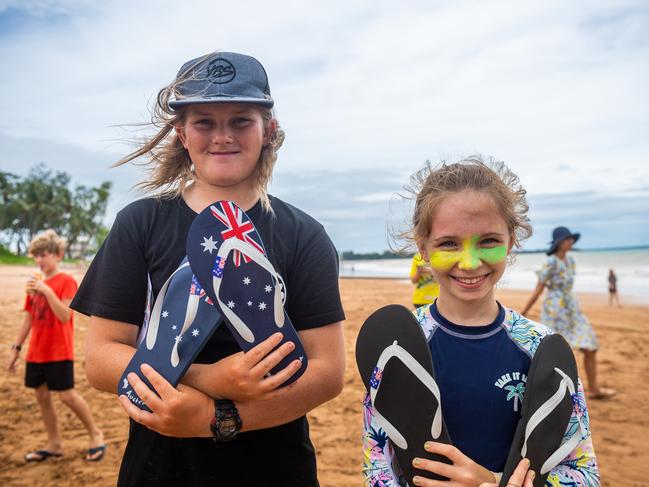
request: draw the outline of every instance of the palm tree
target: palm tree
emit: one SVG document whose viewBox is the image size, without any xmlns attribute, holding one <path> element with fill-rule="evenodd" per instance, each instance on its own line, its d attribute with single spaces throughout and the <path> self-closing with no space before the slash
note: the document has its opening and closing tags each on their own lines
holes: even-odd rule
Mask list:
<svg viewBox="0 0 649 487">
<path fill-rule="evenodd" d="M 514 400 L 514 411 L 518 411 L 518 402 L 520 401 L 522 402 L 523 395 L 525 391 L 525 386 L 523 382 L 521 382 L 515 386 L 511 385 L 503 387 L 509 392 L 507 396 L 507 401 L 513 398 Z"/>
</svg>

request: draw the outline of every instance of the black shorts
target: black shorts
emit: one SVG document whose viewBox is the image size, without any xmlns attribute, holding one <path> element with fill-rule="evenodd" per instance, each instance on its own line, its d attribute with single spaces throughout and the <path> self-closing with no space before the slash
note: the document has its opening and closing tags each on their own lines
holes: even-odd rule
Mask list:
<svg viewBox="0 0 649 487">
<path fill-rule="evenodd" d="M 70 360 L 65 361 L 50 362 L 42 363 L 26 362 L 25 381 L 25 386 L 31 388 L 37 388 L 44 384 L 52 391 L 62 391 L 74 388 L 74 362 Z"/>
</svg>

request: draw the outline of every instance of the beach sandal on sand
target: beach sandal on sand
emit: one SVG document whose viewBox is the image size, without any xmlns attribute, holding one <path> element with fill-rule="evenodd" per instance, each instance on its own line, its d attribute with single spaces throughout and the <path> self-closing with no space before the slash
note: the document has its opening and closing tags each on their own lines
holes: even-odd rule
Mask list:
<svg viewBox="0 0 649 487">
<path fill-rule="evenodd" d="M 106 449 L 108 445 L 104 444 L 99 446 L 86 449 L 86 455 L 84 460 L 88 462 L 99 462 L 104 458 Z"/>
<path fill-rule="evenodd" d="M 32 451 L 27 453 L 24 458 L 26 462 L 42 462 L 49 459 L 50 457 L 54 458 L 63 457 L 63 453 L 49 451 L 47 450 L 38 450 Z"/>
<path fill-rule="evenodd" d="M 394 447 L 398 462 L 410 486 L 414 475 L 440 480 L 449 480 L 444 477 L 414 468 L 411 461 L 416 457 L 451 463 L 447 458 L 424 451 L 424 443 L 430 441 L 451 444 L 442 414 L 440 392 L 436 383 L 430 351 L 424 333 L 413 314 L 401 305 L 389 305 L 378 310 L 368 317 L 359 332 L 356 344 L 356 360 L 361 378 L 370 396 L 372 409 L 376 421 L 389 437 Z"/>
<path fill-rule="evenodd" d="M 605 387 L 600 387 L 597 393 L 588 393 L 588 398 L 596 400 L 609 399 L 616 395 L 616 390 L 611 388 Z"/>
<path fill-rule="evenodd" d="M 127 377 L 130 372 L 136 373 L 151 389 L 155 390 L 142 374 L 140 367 L 143 363 L 147 363 L 174 386 L 178 384 L 191 364 L 207 342 L 222 320 L 220 312 L 211 302 L 194 276 L 186 257 L 160 289 L 150 314 L 143 339 L 139 344 L 136 352 L 123 373 L 118 385 L 118 395 L 125 395 L 136 405 L 142 409 L 149 410 L 129 383 Z"/>
<path fill-rule="evenodd" d="M 530 469 L 537 473 L 532 484 L 536 487 L 543 487 L 550 471 L 564 459 L 577 446 L 586 430 L 581 421 L 572 427 L 568 439 L 564 442 L 574 407 L 579 398 L 577 394 L 578 380 L 577 367 L 573 353 L 569 345 L 560 334 L 552 334 L 542 339 L 531 362 L 522 403 L 521 415 L 504 469 L 500 487 L 504 487 L 520 460 L 525 457 L 529 459 L 531 464 Z"/>
<path fill-rule="evenodd" d="M 220 310 L 232 334 L 244 352 L 249 350 L 275 333 L 282 332 L 283 339 L 279 346 L 289 340 L 295 344 L 295 349 L 270 371 L 276 373 L 298 358 L 303 365 L 284 385 L 294 382 L 303 374 L 307 366 L 307 358 L 300 339 L 284 309 L 287 291 L 282 278 L 276 271 L 267 257 L 262 241 L 251 220 L 237 205 L 229 201 L 218 201 L 208 207 L 196 217 L 189 230 L 187 241 L 187 255 L 193 272 L 211 299 Z"/>
</svg>

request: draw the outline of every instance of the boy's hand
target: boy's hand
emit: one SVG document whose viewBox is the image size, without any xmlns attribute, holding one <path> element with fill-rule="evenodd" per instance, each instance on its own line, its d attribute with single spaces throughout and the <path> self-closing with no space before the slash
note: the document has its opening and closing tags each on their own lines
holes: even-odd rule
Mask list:
<svg viewBox="0 0 649 487">
<path fill-rule="evenodd" d="M 133 420 L 162 435 L 176 437 L 212 437 L 209 426 L 214 413 L 214 404 L 212 399 L 205 394 L 188 386 L 180 385 L 176 389 L 148 364 L 142 364 L 141 371 L 158 392 L 160 396 L 152 390 L 134 373 L 128 374 L 128 380 L 137 394 L 146 404 L 152 412 L 145 411 L 138 408 L 124 395 L 119 396 L 119 400 L 123 408 Z"/>
<path fill-rule="evenodd" d="M 37 292 L 43 294 L 45 294 L 50 288 L 46 285 L 42 279 L 34 279 L 30 281 L 28 281 L 28 289 L 30 289 L 29 285 L 31 281 L 31 288 L 33 292 Z"/>
<path fill-rule="evenodd" d="M 282 340 L 282 334 L 277 332 L 247 352 L 239 352 L 224 358 L 211 366 L 210 373 L 221 382 L 209 393 L 215 397 L 221 397 L 240 402 L 271 399 L 273 392 L 299 370 L 302 365 L 299 360 L 295 360 L 282 370 L 274 375 L 266 376 L 274 367 L 296 347 L 292 342 L 288 342 L 275 349 Z"/>
<path fill-rule="evenodd" d="M 11 373 L 15 373 L 16 371 L 16 364 L 18 360 L 20 351 L 18 349 L 14 349 L 9 353 L 11 353 L 9 361 L 7 365 L 7 371 Z"/>
</svg>

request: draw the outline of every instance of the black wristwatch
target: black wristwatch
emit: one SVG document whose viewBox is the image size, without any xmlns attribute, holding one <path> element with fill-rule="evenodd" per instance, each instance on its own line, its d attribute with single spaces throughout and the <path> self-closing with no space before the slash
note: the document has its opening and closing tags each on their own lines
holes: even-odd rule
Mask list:
<svg viewBox="0 0 649 487">
<path fill-rule="evenodd" d="M 227 399 L 218 399 L 214 401 L 215 409 L 215 415 L 211 422 L 210 426 L 213 436 L 214 443 L 219 446 L 225 443 L 232 441 L 237 438 L 242 426 L 242 422 L 237 409 L 233 402 Z"/>
</svg>

